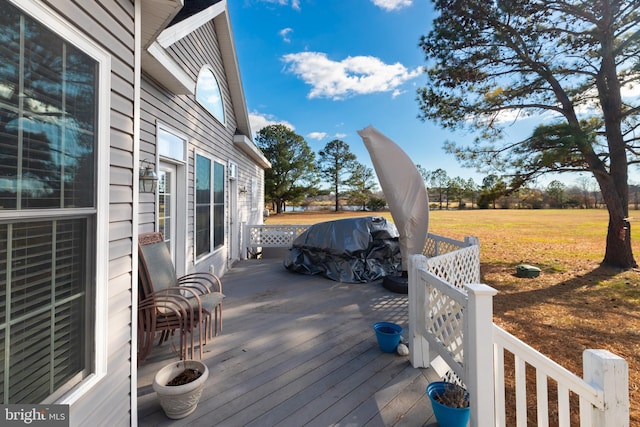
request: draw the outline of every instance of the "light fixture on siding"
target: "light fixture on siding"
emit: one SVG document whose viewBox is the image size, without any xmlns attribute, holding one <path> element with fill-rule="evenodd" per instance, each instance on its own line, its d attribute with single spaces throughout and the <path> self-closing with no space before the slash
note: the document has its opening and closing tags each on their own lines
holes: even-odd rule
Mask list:
<svg viewBox="0 0 640 427">
<path fill-rule="evenodd" d="M 139 189 L 140 193 L 155 193 L 158 177 L 152 165 L 146 160 L 141 161 L 141 167 L 139 173 Z"/>
</svg>

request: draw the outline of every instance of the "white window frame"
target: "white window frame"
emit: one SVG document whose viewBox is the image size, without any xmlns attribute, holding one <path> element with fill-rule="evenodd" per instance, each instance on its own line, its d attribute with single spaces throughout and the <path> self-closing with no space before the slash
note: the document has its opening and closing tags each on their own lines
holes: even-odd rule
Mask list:
<svg viewBox="0 0 640 427">
<path fill-rule="evenodd" d="M 252 177 L 251 180 L 251 211 L 255 213 L 258 209 L 259 201 L 259 197 L 258 178 L 256 177 Z"/>
<path fill-rule="evenodd" d="M 109 187 L 109 152 L 111 57 L 104 49 L 94 42 L 85 34 L 37 0 L 7 0 L 18 8 L 63 39 L 72 44 L 98 63 L 97 142 L 95 149 L 97 170 L 96 175 L 96 233 L 94 245 L 95 255 L 95 287 L 93 291 L 94 298 L 92 302 L 94 311 L 93 349 L 87 348 L 93 352 L 93 366 L 88 367 L 93 371 L 76 386 L 57 400 L 58 404 L 72 404 L 83 396 L 107 375 L 108 347 L 108 261 L 109 237 L 108 233 Z M 49 214 L 44 210 L 30 216 L 47 218 Z M 1 212 L 0 217 L 5 218 L 15 217 L 9 212 Z"/>
<path fill-rule="evenodd" d="M 195 98 L 198 103 L 214 118 L 220 123 L 224 126 L 226 123 L 226 112 L 222 90 L 220 84 L 220 80 L 217 74 L 212 66 L 208 65 L 203 65 L 199 71 L 196 83 Z M 219 117 L 216 111 L 210 108 L 210 102 L 206 100 L 201 99 L 199 95 L 199 89 L 202 83 L 201 82 L 203 71 L 207 71 L 211 73 L 215 81 L 218 95 L 219 95 L 219 102 L 221 110 L 222 117 Z"/>
<path fill-rule="evenodd" d="M 212 173 L 214 185 L 212 189 L 212 209 L 214 209 L 214 213 L 212 217 L 213 234 L 212 243 L 214 253 L 223 249 L 226 245 L 226 236 L 228 228 L 227 219 L 228 216 L 226 212 L 228 207 L 227 194 L 227 178 L 226 180 L 227 167 L 226 163 L 218 160 L 214 160 L 212 166 Z M 215 232 L 215 222 L 216 218 L 215 213 L 215 205 L 216 207 L 215 198 L 216 168 L 216 164 L 223 168 L 223 172 L 220 181 L 222 182 L 223 202 L 222 216 L 221 222 L 223 226 L 222 241 L 220 245 L 216 247 L 215 242 L 216 235 Z"/>
<path fill-rule="evenodd" d="M 170 159 L 174 161 L 182 164 L 186 164 L 187 159 L 187 155 L 188 137 L 184 134 L 165 124 L 158 121 L 156 123 L 156 139 L 158 146 L 158 159 Z M 183 142 L 181 157 L 177 157 L 168 152 L 162 152 L 159 142 L 159 134 L 162 132 L 168 134 L 170 134 L 176 138 L 182 140 Z"/>
<path fill-rule="evenodd" d="M 194 177 L 193 180 L 193 253 L 194 265 L 212 256 L 226 246 L 226 236 L 223 236 L 222 244 L 216 248 L 214 243 L 215 235 L 214 199 L 215 177 L 215 163 L 219 164 L 226 168 L 227 164 L 203 152 L 195 150 L 193 160 Z M 202 255 L 197 255 L 197 199 L 196 195 L 197 165 L 197 157 L 199 156 L 207 159 L 212 163 L 209 172 L 211 180 L 210 196 L 211 196 L 210 214 L 209 249 L 207 253 Z M 223 176 L 223 190 L 225 194 L 225 200 L 224 204 L 226 209 L 227 205 L 226 196 L 226 183 Z M 226 225 L 225 227 L 225 235 L 226 233 Z"/>
<path fill-rule="evenodd" d="M 169 153 L 162 152 L 158 147 L 155 164 L 159 167 L 161 163 L 172 164 L 176 166 L 176 178 L 177 192 L 175 200 L 176 204 L 176 211 L 175 246 L 176 253 L 174 254 L 176 263 L 175 268 L 180 275 L 185 274 L 187 267 L 187 247 L 186 238 L 187 234 L 188 202 L 188 190 L 187 167 L 189 138 L 185 134 L 180 132 L 160 121 L 156 121 L 156 142 L 160 132 L 168 133 L 184 142 L 181 158 L 177 158 Z M 155 215 L 159 219 L 159 193 L 156 191 Z M 159 225 L 156 221 L 155 230 L 159 232 Z M 194 207 L 195 205 L 195 195 L 194 197 Z"/>
<path fill-rule="evenodd" d="M 213 167 L 214 159 L 205 153 L 196 150 L 194 153 L 193 168 L 194 170 L 193 177 L 193 249 L 194 265 L 213 255 L 214 252 L 213 247 L 213 201 L 212 197 L 213 189 Z M 198 174 L 197 160 L 198 156 L 208 159 L 211 164 L 209 169 L 210 185 L 210 194 L 211 198 L 210 201 L 209 244 L 209 248 L 208 252 L 202 255 L 198 255 L 197 250 L 197 184 L 196 186 Z"/>
</svg>

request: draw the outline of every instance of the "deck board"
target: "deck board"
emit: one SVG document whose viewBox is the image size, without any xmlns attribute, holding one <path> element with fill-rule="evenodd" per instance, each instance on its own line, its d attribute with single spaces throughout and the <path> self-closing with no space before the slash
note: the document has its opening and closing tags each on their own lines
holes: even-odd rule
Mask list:
<svg viewBox="0 0 640 427">
<path fill-rule="evenodd" d="M 140 426 L 302 426 L 426 426 L 434 423 L 431 407 L 425 392 L 426 385 L 437 378 L 432 369 L 413 369 L 407 357 L 380 352 L 372 326 L 377 321 L 390 321 L 402 325 L 407 336 L 408 321 L 407 296 L 388 292 L 377 282 L 366 284 L 349 284 L 336 282 L 316 276 L 308 276 L 285 271 L 280 260 L 264 259 L 240 261 L 222 278 L 225 297 L 223 313 L 223 332 L 206 345 L 203 359 L 209 368 L 210 375 L 198 407 L 194 413 L 182 420 L 170 420 L 163 414 L 151 385 L 154 373 L 164 365 L 177 359 L 169 343 L 154 347 L 151 356 L 138 366 L 138 418 Z"/>
</svg>

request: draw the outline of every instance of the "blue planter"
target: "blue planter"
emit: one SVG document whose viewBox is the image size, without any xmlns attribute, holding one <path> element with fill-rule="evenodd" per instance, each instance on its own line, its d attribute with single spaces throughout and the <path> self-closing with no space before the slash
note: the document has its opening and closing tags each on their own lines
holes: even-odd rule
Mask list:
<svg viewBox="0 0 640 427">
<path fill-rule="evenodd" d="M 373 327 L 375 331 L 379 347 L 384 352 L 391 353 L 395 352 L 400 341 L 402 332 L 403 331 L 402 327 L 396 324 L 388 322 L 376 322 Z"/>
<path fill-rule="evenodd" d="M 434 397 L 437 395 L 444 394 L 447 387 L 456 387 L 462 389 L 460 386 L 447 382 L 433 382 L 427 386 L 426 391 L 430 399 L 435 416 L 439 426 L 444 427 L 466 427 L 469 421 L 470 413 L 470 408 L 455 408 L 444 405 L 437 401 Z"/>
</svg>

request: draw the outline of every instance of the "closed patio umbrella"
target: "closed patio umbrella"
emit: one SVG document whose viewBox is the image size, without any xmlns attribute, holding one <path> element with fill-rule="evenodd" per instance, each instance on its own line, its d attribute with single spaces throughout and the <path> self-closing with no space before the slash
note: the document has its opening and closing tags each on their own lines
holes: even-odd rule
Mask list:
<svg viewBox="0 0 640 427">
<path fill-rule="evenodd" d="M 395 225 L 398 230 L 400 249 L 402 257 L 402 268 L 405 272 L 408 267 L 408 256 L 412 254 L 421 254 L 424 247 L 428 230 L 429 220 L 428 194 L 423 179 L 416 166 L 404 151 L 393 141 L 372 126 L 368 126 L 358 132 L 362 139 L 368 151 L 391 213 Z"/>
</svg>

